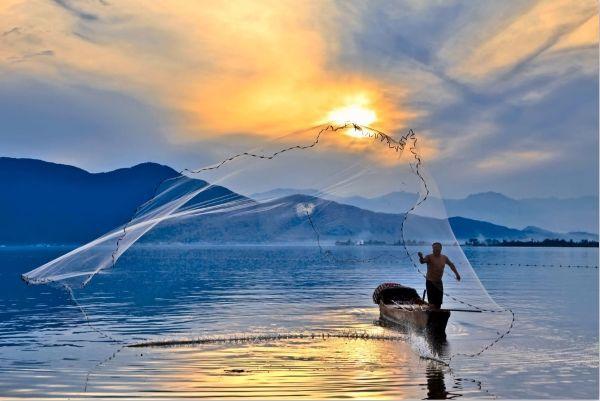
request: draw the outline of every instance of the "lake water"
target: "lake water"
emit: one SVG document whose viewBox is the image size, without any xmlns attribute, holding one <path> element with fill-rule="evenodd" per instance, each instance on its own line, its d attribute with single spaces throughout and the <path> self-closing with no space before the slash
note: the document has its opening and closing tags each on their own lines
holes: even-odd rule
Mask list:
<svg viewBox="0 0 600 401">
<path fill-rule="evenodd" d="M 598 266 L 598 249 L 569 248 L 465 248 L 465 252 L 491 296 L 498 304 L 512 308 L 517 317 L 511 334 L 477 358 L 458 358 L 449 367 L 420 358 L 413 345 L 396 329 L 377 325 L 379 311 L 371 300 L 372 291 L 379 283 L 398 280 L 398 269 L 391 264 L 377 263 L 331 265 L 306 256 L 310 251 L 301 247 L 249 247 L 229 248 L 136 246 L 128 251 L 111 272 L 97 276 L 86 288 L 75 291 L 75 297 L 88 315 L 90 326 L 64 289 L 46 286 L 29 286 L 20 281 L 19 275 L 69 250 L 61 247 L 0 247 L 0 398 L 110 398 L 114 397 L 166 399 L 177 397 L 239 398 L 395 398 L 598 398 L 599 363 L 598 322 L 598 269 L 565 265 Z M 188 346 L 143 348 L 123 348 L 121 344 L 147 340 L 186 337 L 230 339 Z M 328 338 L 327 333 L 367 333 L 384 338 Z M 281 336 L 273 340 L 234 341 L 234 339 L 266 334 Z M 453 314 L 449 326 L 449 345 L 460 340 L 452 331 Z"/>
</svg>

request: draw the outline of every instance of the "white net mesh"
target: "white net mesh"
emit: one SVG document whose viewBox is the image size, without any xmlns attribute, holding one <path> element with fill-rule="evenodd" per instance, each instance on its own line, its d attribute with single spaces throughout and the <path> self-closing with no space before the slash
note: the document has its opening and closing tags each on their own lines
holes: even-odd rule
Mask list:
<svg viewBox="0 0 600 401">
<path fill-rule="evenodd" d="M 23 275 L 23 279 L 31 284 L 54 283 L 71 288 L 82 288 L 97 274 L 115 266 L 118 259 L 136 242 L 216 245 L 222 247 L 296 245 L 307 247 L 306 258 L 322 258 L 328 266 L 380 264 L 393 266 L 394 281 L 423 293 L 427 266 L 419 262 L 418 251 L 428 253 L 432 242 L 443 244 L 443 252 L 457 267 L 462 280 L 457 282 L 447 268 L 443 279 L 444 309 L 470 310 L 452 312 L 447 330 L 453 340 L 442 347 L 421 346 L 421 341 L 414 341 L 422 355 L 443 359 L 458 354 L 475 354 L 500 337 L 511 323 L 511 315 L 495 303 L 486 291 L 461 249 L 451 229 L 442 200 L 433 181 L 424 170 L 417 148 L 417 138 L 412 131 L 398 139 L 367 127 L 347 124 L 339 126 L 322 126 L 284 136 L 265 144 L 261 148 L 231 156 L 216 164 L 195 170 L 186 170 L 179 176 L 161 182 L 154 197 L 140 207 L 130 221 L 97 239 Z M 385 213 L 358 206 L 362 201 L 393 192 L 396 197 L 388 199 Z M 267 261 L 256 260 L 257 265 Z"/>
</svg>

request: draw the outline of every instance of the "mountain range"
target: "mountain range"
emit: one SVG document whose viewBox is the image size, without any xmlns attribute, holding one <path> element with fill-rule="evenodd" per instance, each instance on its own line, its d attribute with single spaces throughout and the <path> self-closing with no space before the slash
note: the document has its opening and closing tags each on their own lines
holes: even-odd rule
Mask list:
<svg viewBox="0 0 600 401">
<path fill-rule="evenodd" d="M 0 178 L 4 184 L 0 190 L 0 244 L 77 244 L 87 242 L 127 222 L 141 204 L 150 199 L 164 180 L 179 175 L 173 168 L 153 163 L 145 163 L 104 173 L 90 173 L 76 167 L 29 159 L 4 158 L 0 158 Z M 399 227 L 404 215 L 386 213 L 342 202 L 303 194 L 288 194 L 262 203 L 244 197 L 223 187 L 214 186 L 192 199 L 190 203 L 222 198 L 247 200 L 248 209 L 262 207 L 266 212 L 215 215 L 179 221 L 175 224 L 162 223 L 147 235 L 144 241 L 162 241 L 195 242 L 209 239 L 220 241 L 250 241 L 254 242 L 278 240 L 293 241 L 314 240 L 315 233 L 305 217 L 297 213 L 295 206 L 302 203 L 310 203 L 314 205 L 313 219 L 323 240 L 354 239 L 397 241 Z M 457 238 L 534 239 L 553 238 L 596 239 L 597 235 L 586 233 L 557 233 L 534 227 L 516 229 L 464 217 L 452 217 L 449 222 Z M 445 227 L 446 221 L 411 215 L 412 222 L 422 222 L 434 232 Z M 200 181 L 201 186 L 210 184 Z"/>
<path fill-rule="evenodd" d="M 76 167 L 31 159 L 20 159 L 0 157 L 0 180 L 3 184 L 0 188 L 0 244 L 78 244 L 90 241 L 128 221 L 134 214 L 139 206 L 151 198 L 164 180 L 178 176 L 178 172 L 169 167 L 154 163 L 145 163 L 104 173 L 91 173 Z M 219 197 L 232 192 L 222 187 L 214 186 L 191 200 L 201 202 L 206 199 Z"/>
<path fill-rule="evenodd" d="M 356 241 L 383 241 L 389 244 L 395 243 L 404 235 L 405 240 L 432 242 L 436 241 L 453 242 L 452 234 L 462 241 L 472 238 L 486 238 L 520 240 L 553 238 L 572 239 L 597 239 L 595 235 L 583 233 L 560 234 L 530 226 L 523 230 L 513 229 L 486 222 L 459 217 L 455 217 L 445 220 L 411 214 L 406 220 L 403 235 L 401 229 L 405 214 L 391 214 L 372 211 L 308 195 L 297 194 L 262 202 L 249 201 L 242 213 L 238 211 L 203 215 L 188 219 L 181 219 L 164 223 L 146 235 L 142 242 L 217 243 L 295 242 L 309 241 L 314 242 L 317 237 L 323 242 L 351 240 Z M 310 205 L 310 221 L 304 213 L 298 213 L 297 205 Z"/>
<path fill-rule="evenodd" d="M 484 192 L 470 195 L 461 199 L 443 199 L 448 216 L 459 216 L 471 219 L 485 221 L 496 224 L 519 229 L 526 229 L 533 226 L 542 227 L 546 230 L 565 233 L 583 231 L 598 234 L 599 204 L 599 197 L 589 196 L 565 199 L 551 198 L 536 198 L 514 199 L 496 192 Z M 369 198 L 359 196 L 343 197 L 320 193 L 313 189 L 291 189 L 283 188 L 249 195 L 256 200 L 276 198 L 296 194 L 318 196 L 338 202 L 377 212 L 396 213 L 400 210 L 406 210 L 414 204 L 418 194 L 406 192 L 392 192 L 381 196 Z"/>
</svg>

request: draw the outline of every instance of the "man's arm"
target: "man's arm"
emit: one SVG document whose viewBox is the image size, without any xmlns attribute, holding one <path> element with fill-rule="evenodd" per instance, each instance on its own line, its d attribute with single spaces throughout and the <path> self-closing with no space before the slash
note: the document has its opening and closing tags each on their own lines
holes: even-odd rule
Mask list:
<svg viewBox="0 0 600 401">
<path fill-rule="evenodd" d="M 419 260 L 420 263 L 423 264 L 427 263 L 427 256 L 424 257 L 422 253 L 423 252 L 418 252 Z"/>
<path fill-rule="evenodd" d="M 446 259 L 446 263 L 454 273 L 457 281 L 461 281 L 461 277 L 456 268 L 454 264 L 450 260 L 447 256 Z"/>
</svg>

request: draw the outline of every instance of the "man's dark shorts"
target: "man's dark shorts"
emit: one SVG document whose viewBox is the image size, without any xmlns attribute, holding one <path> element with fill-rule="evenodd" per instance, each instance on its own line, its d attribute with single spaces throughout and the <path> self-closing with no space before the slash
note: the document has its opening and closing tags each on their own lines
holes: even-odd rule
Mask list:
<svg viewBox="0 0 600 401">
<path fill-rule="evenodd" d="M 428 303 L 431 304 L 441 306 L 443 299 L 443 282 L 433 282 L 426 279 L 426 286 Z"/>
</svg>

